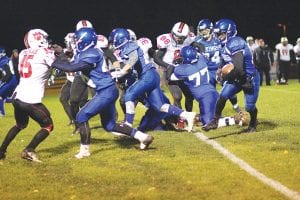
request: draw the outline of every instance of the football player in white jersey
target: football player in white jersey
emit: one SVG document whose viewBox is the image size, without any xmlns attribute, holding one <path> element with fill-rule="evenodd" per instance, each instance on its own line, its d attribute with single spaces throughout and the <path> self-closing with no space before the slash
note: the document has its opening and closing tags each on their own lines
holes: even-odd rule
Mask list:
<svg viewBox="0 0 300 200">
<path fill-rule="evenodd" d="M 288 38 L 286 37 L 282 37 L 281 40 L 281 42 L 275 46 L 278 66 L 277 79 L 276 84 L 288 84 L 289 69 L 291 64 L 294 63 L 295 63 L 295 55 L 293 49 L 293 45 L 289 44 L 288 42 Z"/>
<path fill-rule="evenodd" d="M 162 34 L 157 37 L 157 47 L 158 49 L 154 55 L 154 59 L 155 63 L 164 69 L 163 78 L 173 98 L 174 105 L 181 108 L 182 92 L 185 96 L 185 109 L 188 111 L 192 111 L 193 103 L 193 99 L 194 99 L 192 95 L 188 89 L 181 80 L 175 82 L 167 80 L 169 75 L 170 75 L 169 71 L 173 72 L 173 68 L 175 64 L 176 60 L 182 47 L 190 45 L 194 42 L 195 36 L 190 30 L 188 25 L 183 22 L 177 22 L 172 28 L 170 33 Z M 180 123 L 180 119 L 178 122 Z"/>
<path fill-rule="evenodd" d="M 73 125 L 75 122 L 74 114 L 72 114 L 71 103 L 70 104 L 71 91 L 71 87 L 74 80 L 75 74 L 74 72 L 66 72 L 66 79 L 67 79 L 64 85 L 62 86 L 60 94 L 60 101 L 70 121 L 68 125 Z M 64 52 L 72 62 L 74 56 L 76 52 L 74 33 L 68 33 L 65 37 L 64 39 L 66 47 L 64 50 Z M 85 91 L 85 92 L 79 99 L 79 105 L 83 106 L 87 101 L 88 97 L 87 91 Z"/>
<path fill-rule="evenodd" d="M 41 128 L 22 152 L 21 158 L 36 162 L 40 162 L 36 155 L 35 150 L 38 145 L 47 138 L 49 134 L 53 129 L 53 122 L 49 111 L 42 102 L 43 96 L 44 98 L 45 83 L 49 75 L 49 70 L 51 65 L 55 59 L 54 51 L 49 48 L 48 35 L 43 29 L 31 29 L 25 36 L 24 41 L 26 48 L 20 52 L 19 59 L 20 82 L 15 91 L 13 103 L 16 123 L 8 132 L 0 148 L 0 159 L 5 159 L 6 155 L 6 151 L 8 146 L 21 130 L 27 127 L 30 117 L 39 124 Z"/>
</svg>

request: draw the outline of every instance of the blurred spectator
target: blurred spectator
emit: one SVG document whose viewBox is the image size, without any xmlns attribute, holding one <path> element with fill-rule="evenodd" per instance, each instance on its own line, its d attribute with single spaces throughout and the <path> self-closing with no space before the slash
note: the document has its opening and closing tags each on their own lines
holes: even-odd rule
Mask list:
<svg viewBox="0 0 300 200">
<path fill-rule="evenodd" d="M 298 80 L 300 83 L 300 36 L 297 40 L 296 45 L 294 47 L 294 51 L 296 58 L 297 64 L 298 76 Z"/>
<path fill-rule="evenodd" d="M 295 55 L 293 49 L 293 45 L 289 44 L 288 42 L 288 38 L 286 37 L 282 37 L 281 39 L 281 43 L 277 44 L 275 48 L 276 48 L 276 53 L 278 65 L 277 75 L 277 79 L 276 83 L 279 84 L 288 84 L 289 73 L 290 69 L 290 65 L 293 63 L 295 63 Z"/>
<path fill-rule="evenodd" d="M 254 63 L 258 70 L 260 74 L 261 79 L 260 80 L 260 85 L 262 85 L 263 81 L 263 75 L 265 75 L 266 86 L 267 85 L 271 85 L 270 82 L 270 73 L 271 65 L 273 65 L 274 61 L 274 59 L 273 54 L 271 50 L 265 43 L 263 39 L 259 39 L 258 42 L 259 47 L 257 47 L 254 51 L 253 55 L 253 59 Z"/>
<path fill-rule="evenodd" d="M 254 50 L 259 46 L 254 42 L 254 38 L 251 36 L 247 36 L 246 39 L 247 44 L 250 49 L 253 55 Z"/>
</svg>

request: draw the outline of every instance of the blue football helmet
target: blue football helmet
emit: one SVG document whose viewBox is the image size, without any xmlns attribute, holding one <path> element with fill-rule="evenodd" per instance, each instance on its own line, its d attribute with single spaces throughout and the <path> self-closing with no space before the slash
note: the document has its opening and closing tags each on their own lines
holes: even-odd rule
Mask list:
<svg viewBox="0 0 300 200">
<path fill-rule="evenodd" d="M 6 57 L 6 51 L 4 47 L 0 46 L 0 58 L 4 57 L 5 55 Z"/>
<path fill-rule="evenodd" d="M 90 48 L 94 48 L 96 46 L 97 42 L 97 35 L 93 28 L 81 28 L 75 32 L 75 36 L 76 48 L 77 52 L 81 52 L 86 50 Z"/>
<path fill-rule="evenodd" d="M 197 62 L 199 57 L 197 50 L 194 47 L 190 46 L 186 46 L 182 48 L 180 52 L 180 55 L 182 59 L 182 63 L 185 64 L 191 64 Z"/>
<path fill-rule="evenodd" d="M 121 28 L 116 28 L 111 32 L 109 36 L 109 40 L 110 44 L 112 44 L 115 49 L 119 49 L 120 48 L 126 44 L 130 41 L 130 35 L 127 29 Z"/>
<path fill-rule="evenodd" d="M 236 24 L 230 19 L 220 19 L 220 20 L 216 22 L 214 29 L 215 34 L 217 35 L 222 44 L 225 44 L 230 38 L 235 36 L 237 33 Z M 221 35 L 225 34 L 224 35 L 224 36 Z"/>
<path fill-rule="evenodd" d="M 212 21 L 208 19 L 203 19 L 199 21 L 197 28 L 197 32 L 198 36 L 202 37 L 206 39 L 212 34 L 214 26 L 213 25 Z"/>
</svg>

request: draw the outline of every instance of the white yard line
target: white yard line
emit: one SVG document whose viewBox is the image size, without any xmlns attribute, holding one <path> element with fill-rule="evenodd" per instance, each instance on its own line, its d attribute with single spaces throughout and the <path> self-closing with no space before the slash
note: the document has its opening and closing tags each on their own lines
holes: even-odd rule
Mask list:
<svg viewBox="0 0 300 200">
<path fill-rule="evenodd" d="M 223 147 L 217 142 L 211 139 L 210 139 L 202 133 L 198 132 L 194 134 L 198 139 L 212 146 L 213 148 L 217 150 L 227 158 L 244 170 L 265 184 L 271 187 L 277 191 L 282 193 L 283 194 L 287 197 L 294 200 L 300 200 L 300 193 L 299 193 L 288 188 L 279 182 L 268 177 L 263 174 L 235 155 L 230 152 L 225 148 Z"/>
</svg>

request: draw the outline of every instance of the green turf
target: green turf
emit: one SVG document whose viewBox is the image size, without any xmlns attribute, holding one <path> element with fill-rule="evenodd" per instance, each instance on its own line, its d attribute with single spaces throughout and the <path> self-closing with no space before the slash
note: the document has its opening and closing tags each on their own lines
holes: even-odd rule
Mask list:
<svg viewBox="0 0 300 200">
<path fill-rule="evenodd" d="M 9 146 L 6 160 L 0 163 L 0 199 L 116 199 L 254 199 L 287 199 L 284 195 L 265 185 L 241 169 L 211 147 L 197 139 L 192 133 L 180 132 L 150 132 L 156 138 L 148 151 L 139 151 L 137 142 L 127 138 L 116 137 L 99 128 L 99 117 L 95 116 L 90 122 L 91 127 L 95 127 L 92 132 L 91 157 L 77 161 L 74 157 L 79 148 L 79 135 L 71 136 L 72 127 L 67 126 L 68 120 L 59 102 L 58 91 L 47 92 L 44 102 L 51 112 L 55 127 L 53 132 L 36 150 L 39 157 L 44 163 L 32 163 L 20 158 L 20 153 L 40 127 L 31 119 L 27 129 L 21 132 Z M 212 138 L 233 153 L 267 176 L 280 182 L 292 190 L 300 192 L 300 84 L 295 81 L 290 81 L 288 86 L 261 86 L 260 98 L 257 104 L 259 112 L 259 124 L 257 133 L 247 134 L 240 132 L 246 127 L 226 127 L 205 133 L 208 137 Z M 8 130 L 14 123 L 12 104 L 5 104 L 7 116 L 0 119 L 0 142 L 2 142 Z M 135 124 L 136 126 L 144 110 L 143 106 L 138 106 Z M 224 115 L 234 115 L 229 102 L 224 111 Z M 243 96 L 239 94 L 239 103 L 243 108 Z M 198 110 L 195 102 L 194 111 Z M 201 131 L 200 126 L 194 131 Z M 119 119 L 124 118 L 121 113 Z"/>
</svg>

